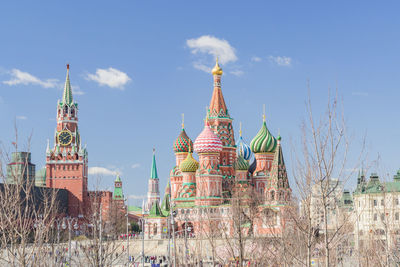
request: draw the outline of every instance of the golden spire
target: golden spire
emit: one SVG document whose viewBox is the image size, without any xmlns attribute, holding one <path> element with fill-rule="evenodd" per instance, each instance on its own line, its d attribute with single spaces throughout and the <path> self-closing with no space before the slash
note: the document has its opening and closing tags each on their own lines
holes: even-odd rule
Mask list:
<svg viewBox="0 0 400 267">
<path fill-rule="evenodd" d="M 240 137 L 242 137 L 242 122 L 240 122 L 240 126 L 239 133 Z"/>
<path fill-rule="evenodd" d="M 263 122 L 265 122 L 266 118 L 265 112 L 266 114 L 265 109 L 265 104 L 263 104 Z"/>
<path fill-rule="evenodd" d="M 184 129 L 184 113 L 182 113 L 182 123 L 181 126 L 182 124 L 182 129 Z"/>
<path fill-rule="evenodd" d="M 219 66 L 218 61 L 218 57 L 216 57 L 216 63 L 213 69 L 212 70 L 212 74 L 215 75 L 222 75 L 223 73 L 222 68 Z"/>
</svg>

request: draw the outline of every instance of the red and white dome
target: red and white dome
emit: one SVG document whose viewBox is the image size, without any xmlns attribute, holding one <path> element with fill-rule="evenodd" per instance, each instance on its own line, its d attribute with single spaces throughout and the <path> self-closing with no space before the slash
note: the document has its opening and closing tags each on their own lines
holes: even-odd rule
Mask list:
<svg viewBox="0 0 400 267">
<path fill-rule="evenodd" d="M 203 130 L 196 139 L 194 143 L 194 151 L 197 153 L 218 152 L 222 152 L 222 143 L 218 136 L 212 131 L 208 125 L 206 125 Z"/>
</svg>

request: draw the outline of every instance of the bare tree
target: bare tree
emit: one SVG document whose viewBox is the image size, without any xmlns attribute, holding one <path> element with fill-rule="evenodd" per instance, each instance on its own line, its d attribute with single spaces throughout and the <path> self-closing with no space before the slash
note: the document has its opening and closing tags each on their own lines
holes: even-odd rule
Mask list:
<svg viewBox="0 0 400 267">
<path fill-rule="evenodd" d="M 50 254 L 51 248 L 49 244 L 54 239 L 53 230 L 54 221 L 57 215 L 62 213 L 57 198 L 58 190 L 54 189 L 35 187 L 35 177 L 33 165 L 29 161 L 30 155 L 29 151 L 30 137 L 28 140 L 27 152 L 20 152 L 17 150 L 18 146 L 18 132 L 16 128 L 16 141 L 14 142 L 15 152 L 12 154 L 15 161 L 16 158 L 20 162 L 9 164 L 10 158 L 3 148 L 1 155 L 2 171 L 7 163 L 7 174 L 1 171 L 0 175 L 3 182 L 0 186 L 0 260 L 4 265 L 11 266 L 51 266 L 53 263 Z"/>
<path fill-rule="evenodd" d="M 311 259 L 314 253 L 322 253 L 324 257 L 325 266 L 330 266 L 333 261 L 333 251 L 335 251 L 343 235 L 349 218 L 345 218 L 334 226 L 332 217 L 337 209 L 338 194 L 341 190 L 340 185 L 343 184 L 353 175 L 352 168 L 348 168 L 349 142 L 347 135 L 347 130 L 343 112 L 339 111 L 337 94 L 333 98 L 329 94 L 329 99 L 327 104 L 325 113 L 318 116 L 313 112 L 310 94 L 306 103 L 307 111 L 307 120 L 303 123 L 302 130 L 303 133 L 302 144 L 303 149 L 301 154 L 296 154 L 296 168 L 294 174 L 296 184 L 301 203 L 301 217 L 293 216 L 294 221 L 299 230 L 304 234 L 304 242 L 307 249 L 305 262 L 306 266 L 311 266 Z M 358 160 L 354 163 L 357 166 Z"/>
</svg>

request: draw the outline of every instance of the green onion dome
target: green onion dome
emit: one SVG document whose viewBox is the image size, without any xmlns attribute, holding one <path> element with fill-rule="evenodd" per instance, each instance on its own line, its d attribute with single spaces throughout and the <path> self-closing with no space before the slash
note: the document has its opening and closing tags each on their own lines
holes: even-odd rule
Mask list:
<svg viewBox="0 0 400 267">
<path fill-rule="evenodd" d="M 243 170 L 247 171 L 249 168 L 249 164 L 247 160 L 245 160 L 243 156 L 239 154 L 239 155 L 235 163 L 235 169 L 238 170 Z"/>
<path fill-rule="evenodd" d="M 275 137 L 270 133 L 266 125 L 266 124 L 265 120 L 261 128 L 257 134 L 251 142 L 250 146 L 251 150 L 255 153 L 261 153 L 274 152 L 277 145 L 277 141 Z"/>
<path fill-rule="evenodd" d="M 199 163 L 193 158 L 192 153 L 188 153 L 188 154 L 185 160 L 182 161 L 179 167 L 182 172 L 196 172 L 199 166 Z"/>
<path fill-rule="evenodd" d="M 183 127 L 182 130 L 178 137 L 174 143 L 173 148 L 175 153 L 184 152 L 189 152 L 189 147 L 190 145 L 190 150 L 193 151 L 193 144 L 192 140 L 188 137 Z"/>
</svg>

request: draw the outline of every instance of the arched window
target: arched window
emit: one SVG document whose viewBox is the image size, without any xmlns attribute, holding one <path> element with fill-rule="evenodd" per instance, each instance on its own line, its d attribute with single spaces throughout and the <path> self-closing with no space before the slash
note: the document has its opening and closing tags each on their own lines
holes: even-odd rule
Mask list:
<svg viewBox="0 0 400 267">
<path fill-rule="evenodd" d="M 71 110 L 71 116 L 74 117 L 75 115 L 75 110 L 73 107 Z"/>
<path fill-rule="evenodd" d="M 270 196 L 271 196 L 271 200 L 275 200 L 275 192 L 273 191 L 271 191 Z"/>
<path fill-rule="evenodd" d="M 64 107 L 64 114 L 67 114 L 68 112 L 68 107 L 66 104 Z"/>
<path fill-rule="evenodd" d="M 157 235 L 157 229 L 158 231 L 157 226 L 157 225 L 156 222 L 153 226 L 153 234 L 156 235 Z"/>
</svg>

